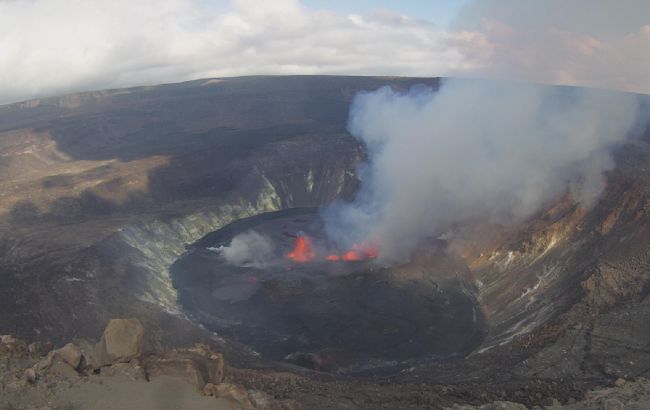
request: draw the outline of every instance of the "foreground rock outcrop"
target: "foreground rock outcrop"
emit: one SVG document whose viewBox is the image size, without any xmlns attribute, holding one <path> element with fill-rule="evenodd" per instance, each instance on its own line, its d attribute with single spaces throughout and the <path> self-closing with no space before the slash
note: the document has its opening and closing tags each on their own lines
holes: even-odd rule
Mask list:
<svg viewBox="0 0 650 410">
<path fill-rule="evenodd" d="M 69 343 L 60 348 L 52 350 L 43 355 L 33 346 L 7 335 L 2 337 L 0 344 L 0 410 L 35 409 L 150 409 L 174 408 L 213 409 L 298 409 L 297 403 L 289 401 L 278 401 L 269 394 L 226 381 L 223 356 L 206 345 L 197 345 L 193 347 L 162 352 L 143 352 L 144 328 L 138 319 L 114 319 L 109 322 L 100 341 L 96 344 L 81 340 Z"/>
</svg>

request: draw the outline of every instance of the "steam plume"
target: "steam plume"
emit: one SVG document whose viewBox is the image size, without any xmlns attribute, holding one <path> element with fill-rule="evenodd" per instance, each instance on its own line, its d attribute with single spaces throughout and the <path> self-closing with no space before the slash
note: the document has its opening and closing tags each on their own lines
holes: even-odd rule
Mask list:
<svg viewBox="0 0 650 410">
<path fill-rule="evenodd" d="M 637 96 L 593 90 L 544 87 L 464 80 L 447 80 L 438 92 L 422 85 L 401 93 L 387 87 L 357 95 L 350 110 L 349 131 L 367 146 L 370 161 L 359 169 L 362 185 L 354 203 L 337 202 L 323 211 L 328 237 L 346 244 L 368 239 L 378 246 L 380 258 L 389 263 L 405 260 L 424 237 L 442 233 L 456 223 L 478 218 L 501 222 L 516 221 L 531 215 L 547 203 L 570 190 L 573 197 L 587 206 L 596 199 L 604 185 L 603 172 L 614 166 L 609 150 L 624 140 L 634 126 L 638 109 Z"/>
<path fill-rule="evenodd" d="M 266 236 L 253 231 L 249 231 L 235 236 L 232 240 L 229 246 L 223 246 L 216 248 L 207 248 L 219 252 L 228 263 L 237 266 L 247 266 L 261 268 L 266 266 L 274 257 L 274 247 L 271 239 Z"/>
</svg>

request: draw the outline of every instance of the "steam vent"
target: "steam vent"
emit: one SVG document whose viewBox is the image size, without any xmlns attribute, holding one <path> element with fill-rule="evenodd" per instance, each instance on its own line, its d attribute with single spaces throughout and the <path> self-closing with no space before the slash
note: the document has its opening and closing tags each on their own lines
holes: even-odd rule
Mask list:
<svg viewBox="0 0 650 410">
<path fill-rule="evenodd" d="M 69 408 L 74 390 L 101 402 L 100 386 L 132 386 L 142 399 L 155 397 L 151 408 L 191 400 L 186 408 L 287 408 L 320 409 L 403 408 L 523 408 L 609 408 L 602 403 L 649 403 L 650 342 L 650 98 L 644 95 L 590 89 L 455 79 L 324 76 L 253 76 L 81 93 L 0 106 L 0 278 L 0 409 L 29 400 L 38 408 Z M 106 403 L 135 396 L 117 394 Z"/>
</svg>

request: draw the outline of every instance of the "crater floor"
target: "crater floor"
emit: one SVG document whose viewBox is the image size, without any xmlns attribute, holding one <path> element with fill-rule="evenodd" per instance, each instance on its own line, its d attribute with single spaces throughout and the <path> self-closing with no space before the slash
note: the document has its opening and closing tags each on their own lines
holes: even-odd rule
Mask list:
<svg viewBox="0 0 650 410">
<path fill-rule="evenodd" d="M 418 278 L 404 278 L 404 269 L 391 269 L 378 266 L 371 260 L 352 262 L 324 260 L 324 251 L 317 248 L 324 243 L 323 224 L 315 207 L 268 213 L 238 221 L 207 235 L 191 247 L 189 251 L 174 263 L 171 270 L 181 305 L 192 318 L 219 334 L 233 338 L 251 347 L 266 357 L 275 360 L 288 360 L 303 366 L 324 370 L 367 371 L 371 368 L 399 368 L 424 360 L 437 360 L 466 354 L 481 341 L 483 332 L 482 318 L 473 295 L 462 278 L 437 276 L 436 266 L 426 267 L 432 271 Z M 222 246 L 228 246 L 236 235 L 253 231 L 268 238 L 274 244 L 273 255 L 265 264 L 230 264 L 218 249 Z M 290 252 L 299 233 L 306 233 L 314 243 L 316 255 L 313 261 L 301 264 L 283 257 Z"/>
</svg>

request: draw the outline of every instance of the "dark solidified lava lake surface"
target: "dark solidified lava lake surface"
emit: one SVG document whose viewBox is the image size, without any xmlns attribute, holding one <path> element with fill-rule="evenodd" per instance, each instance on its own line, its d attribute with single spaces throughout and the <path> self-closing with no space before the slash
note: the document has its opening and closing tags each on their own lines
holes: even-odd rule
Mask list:
<svg viewBox="0 0 650 410">
<path fill-rule="evenodd" d="M 181 305 L 188 315 L 214 332 L 231 337 L 251 347 L 269 359 L 288 360 L 303 366 L 324 370 L 368 371 L 372 368 L 399 368 L 424 360 L 440 360 L 467 354 L 482 341 L 484 323 L 474 296 L 461 278 L 435 279 L 433 275 L 422 280 L 401 280 L 392 269 L 382 267 L 371 260 L 352 262 L 325 262 L 321 251 L 310 263 L 296 263 L 284 257 L 293 247 L 296 235 L 304 233 L 314 240 L 316 248 L 324 239 L 323 224 L 316 208 L 302 208 L 264 214 L 240 220 L 207 235 L 190 247 L 187 253 L 174 263 L 171 270 Z M 258 264 L 239 266 L 227 262 L 218 250 L 219 246 L 228 246 L 235 235 L 251 231 L 264 235 L 275 245 L 273 259 L 263 266 Z"/>
</svg>

